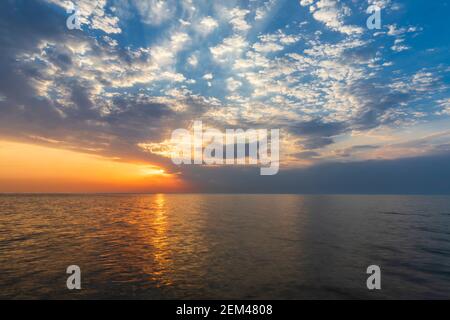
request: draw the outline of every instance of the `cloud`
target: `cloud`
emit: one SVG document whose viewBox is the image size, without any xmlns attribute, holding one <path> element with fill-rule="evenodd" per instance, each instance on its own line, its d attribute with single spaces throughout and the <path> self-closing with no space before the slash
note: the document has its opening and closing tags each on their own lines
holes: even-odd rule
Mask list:
<svg viewBox="0 0 450 320">
<path fill-rule="evenodd" d="M 208 80 L 212 80 L 214 78 L 213 74 L 209 73 L 207 75 L 206 73 L 203 77 L 203 79 Z"/>
<path fill-rule="evenodd" d="M 235 35 L 224 39 L 222 43 L 214 47 L 210 47 L 210 51 L 214 59 L 220 62 L 224 62 L 230 59 L 235 58 L 241 54 L 248 45 L 248 43 L 245 38 L 239 35 Z"/>
<path fill-rule="evenodd" d="M 176 5 L 175 1 L 171 0 L 132 0 L 132 3 L 138 11 L 141 17 L 143 22 L 147 24 L 156 26 L 168 21 L 175 16 L 176 9 Z"/>
<path fill-rule="evenodd" d="M 392 50 L 396 52 L 400 52 L 405 51 L 410 49 L 411 48 L 403 44 L 404 39 L 396 39 L 394 44 L 391 48 Z"/>
<path fill-rule="evenodd" d="M 343 5 L 340 8 L 338 5 L 338 1 L 332 0 L 301 0 L 300 3 L 303 7 L 308 7 L 314 19 L 325 24 L 329 28 L 336 31 L 349 35 L 354 34 L 359 34 L 363 33 L 363 29 L 360 27 L 349 25 L 345 25 L 344 20 L 343 22 L 345 16 L 349 15 L 349 8 Z"/>
<path fill-rule="evenodd" d="M 256 52 L 267 53 L 280 51 L 285 49 L 285 46 L 292 45 L 300 40 L 300 36 L 296 35 L 287 35 L 281 30 L 274 34 L 265 34 L 258 37 L 260 41 L 252 45 L 252 47 Z"/>
<path fill-rule="evenodd" d="M 193 67 L 194 67 L 194 68 L 198 66 L 199 60 L 198 62 L 198 57 L 194 54 L 192 55 L 187 59 L 187 63 Z"/>
<path fill-rule="evenodd" d="M 450 115 L 450 98 L 446 99 L 442 99 L 437 101 L 437 102 L 441 108 L 440 114 L 446 114 Z"/>
<path fill-rule="evenodd" d="M 255 20 L 257 21 L 265 19 L 272 10 L 273 12 L 275 5 L 276 5 L 278 0 L 269 0 L 265 2 L 262 5 L 256 9 L 255 14 Z"/>
<path fill-rule="evenodd" d="M 301 142 L 300 142 L 304 149 L 312 150 L 315 149 L 322 148 L 333 143 L 334 142 L 333 137 L 338 135 L 346 131 L 346 125 L 342 123 L 337 122 L 331 123 L 324 123 L 318 119 L 312 121 L 299 123 L 290 127 L 290 132 L 303 138 Z"/>
<path fill-rule="evenodd" d="M 411 49 L 410 47 L 404 44 L 405 40 L 405 37 L 407 33 L 415 33 L 421 30 L 420 28 L 414 27 L 410 27 L 408 28 L 404 27 L 400 28 L 395 24 L 391 25 L 387 25 L 388 29 L 387 35 L 390 36 L 396 37 L 393 47 L 392 45 L 390 49 L 396 52 L 400 52 L 405 51 Z"/>
<path fill-rule="evenodd" d="M 368 5 L 375 5 L 380 8 L 382 9 L 387 8 L 392 4 L 391 0 L 368 0 Z"/>
<path fill-rule="evenodd" d="M 58 5 L 63 8 L 68 12 L 73 13 L 76 8 L 78 11 L 78 15 L 80 23 L 89 27 L 90 29 L 101 30 L 109 34 L 115 34 L 123 32 L 119 26 L 119 18 L 113 15 L 113 13 L 107 13 L 106 10 L 107 0 L 80 0 L 73 2 L 68 0 L 46 0 L 47 2 Z M 74 7 L 74 3 L 75 3 L 76 7 Z"/>
<path fill-rule="evenodd" d="M 213 193 L 273 193 L 275 189 L 277 193 L 304 194 L 450 194 L 450 188 L 448 181 L 450 177 L 450 168 L 448 164 L 450 160 L 449 152 L 439 155 L 391 160 L 381 160 L 350 162 L 346 163 L 340 162 L 325 163 L 301 169 L 282 170 L 278 175 L 271 177 L 270 182 L 257 174 L 258 169 L 246 168 L 193 168 L 191 172 L 186 172 L 186 177 L 201 189 Z M 314 157 L 313 152 L 309 155 Z"/>
<path fill-rule="evenodd" d="M 251 12 L 248 10 L 239 8 L 235 7 L 237 8 L 232 8 L 231 10 L 223 9 L 224 14 L 223 12 L 224 17 L 232 26 L 235 31 L 240 32 L 244 32 L 248 31 L 251 27 L 247 22 L 246 20 L 246 16 Z"/>
<path fill-rule="evenodd" d="M 203 34 L 203 35 L 207 35 L 214 31 L 219 25 L 217 21 L 211 17 L 204 17 L 200 22 L 198 28 L 199 32 Z"/>
<path fill-rule="evenodd" d="M 393 24 L 394 25 L 388 25 L 388 30 L 387 34 L 390 36 L 398 36 L 403 34 L 407 32 L 407 29 L 405 28 L 398 28 L 397 25 Z"/>
<path fill-rule="evenodd" d="M 242 86 L 242 82 L 238 81 L 233 78 L 228 78 L 226 81 L 228 90 L 232 92 L 236 91 L 236 90 Z"/>
<path fill-rule="evenodd" d="M 303 151 L 305 152 L 300 152 L 292 155 L 298 159 L 315 159 L 320 157 L 320 153 L 313 151 Z"/>
</svg>

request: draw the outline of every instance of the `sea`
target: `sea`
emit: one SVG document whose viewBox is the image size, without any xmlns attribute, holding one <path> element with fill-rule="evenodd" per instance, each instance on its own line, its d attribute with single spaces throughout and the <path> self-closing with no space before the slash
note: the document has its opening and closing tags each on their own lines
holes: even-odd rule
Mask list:
<svg viewBox="0 0 450 320">
<path fill-rule="evenodd" d="M 200 194 L 142 194 L 34 195 L 0 195 L 0 299 L 251 299 L 299 300 L 320 299 L 450 299 L 450 196 L 350 195 Z M 79 266 L 81 290 L 68 290 L 68 266 Z M 367 284 L 369 266 L 379 266 L 381 289 L 369 290 Z"/>
</svg>

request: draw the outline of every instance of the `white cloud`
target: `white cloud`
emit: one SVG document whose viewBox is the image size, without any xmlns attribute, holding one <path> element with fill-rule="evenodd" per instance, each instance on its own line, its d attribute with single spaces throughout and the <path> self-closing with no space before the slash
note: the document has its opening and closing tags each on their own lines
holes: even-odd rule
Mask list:
<svg viewBox="0 0 450 320">
<path fill-rule="evenodd" d="M 300 4 L 303 6 L 308 6 L 312 4 L 313 4 L 314 0 L 300 0 Z"/>
<path fill-rule="evenodd" d="M 438 101 L 437 102 L 442 109 L 443 110 L 439 113 L 442 114 L 450 115 L 450 98 L 447 99 L 443 99 Z"/>
<path fill-rule="evenodd" d="M 187 27 L 191 25 L 191 22 L 181 19 L 179 19 L 180 24 L 184 27 Z"/>
<path fill-rule="evenodd" d="M 405 51 L 410 49 L 411 48 L 403 44 L 404 40 L 405 39 L 396 39 L 393 46 L 390 48 L 394 51 L 399 52 Z"/>
<path fill-rule="evenodd" d="M 194 54 L 190 56 L 187 60 L 188 64 L 195 68 L 196 67 L 198 66 L 198 57 Z"/>
<path fill-rule="evenodd" d="M 277 2 L 277 0 L 270 0 L 268 1 L 267 1 L 261 6 L 256 9 L 255 15 L 255 19 L 256 21 L 265 19 L 268 16 L 269 12 L 273 10 Z"/>
<path fill-rule="evenodd" d="M 174 0 L 132 0 L 132 2 L 138 11 L 141 17 L 143 22 L 150 25 L 159 25 L 167 21 L 173 17 L 175 13 L 176 4 Z"/>
<path fill-rule="evenodd" d="M 284 32 L 280 31 L 274 34 L 270 34 L 262 35 L 258 37 L 260 42 L 254 44 L 253 49 L 258 52 L 264 53 L 275 52 L 283 50 L 285 45 L 290 45 L 295 43 L 299 41 L 301 37 L 294 35 L 286 35 Z"/>
<path fill-rule="evenodd" d="M 416 90 L 424 91 L 432 85 L 436 80 L 435 76 L 432 74 L 434 73 L 421 71 L 417 73 L 412 77 L 412 83 Z"/>
<path fill-rule="evenodd" d="M 206 73 L 203 77 L 203 79 L 208 80 L 212 80 L 214 78 L 213 74 L 209 73 L 207 75 Z"/>
<path fill-rule="evenodd" d="M 272 42 L 264 42 L 262 43 L 257 43 L 253 45 L 253 47 L 255 50 L 255 51 L 264 53 L 281 51 L 282 49 L 283 51 L 284 47 L 276 43 Z"/>
<path fill-rule="evenodd" d="M 382 9 L 385 8 L 387 8 L 390 4 L 391 6 L 391 0 L 368 0 L 368 5 L 374 5 Z"/>
<path fill-rule="evenodd" d="M 94 16 L 94 17 L 91 21 L 91 28 L 94 29 L 101 30 L 107 33 L 112 34 L 117 33 L 121 33 L 121 29 L 118 26 L 119 19 L 117 17 L 113 17 L 105 15 L 103 16 Z"/>
<path fill-rule="evenodd" d="M 407 32 L 408 31 L 404 28 L 398 28 L 397 25 L 393 24 L 395 25 L 388 25 L 388 32 L 387 34 L 391 36 L 396 36 L 401 35 Z"/>
<path fill-rule="evenodd" d="M 402 27 L 400 28 L 395 24 L 391 25 L 388 25 L 388 30 L 387 34 L 390 36 L 399 36 L 403 35 L 407 33 L 412 33 L 417 32 L 422 30 L 422 28 L 414 27 L 415 26 L 406 27 Z"/>
<path fill-rule="evenodd" d="M 173 65 L 176 61 L 176 56 L 184 47 L 190 40 L 190 38 L 187 33 L 181 32 L 175 32 L 170 35 L 170 39 L 166 41 L 159 45 L 150 48 L 150 52 L 152 57 L 152 62 L 158 67 L 163 67 Z"/>
<path fill-rule="evenodd" d="M 325 24 L 329 28 L 335 31 L 350 35 L 351 34 L 359 34 L 363 33 L 363 29 L 357 26 L 345 25 L 343 20 L 345 16 L 349 15 L 351 9 L 342 5 L 339 9 L 337 0 L 301 0 L 300 4 L 305 7 L 309 7 L 309 9 L 313 16 L 316 20 Z"/>
<path fill-rule="evenodd" d="M 390 84 L 389 83 L 389 87 L 399 92 L 405 93 L 409 93 L 418 92 L 418 93 L 429 92 L 436 84 L 440 78 L 436 75 L 426 70 L 422 70 L 410 76 L 398 78 Z M 436 91 L 439 89 L 435 86 L 434 90 Z"/>
<path fill-rule="evenodd" d="M 75 3 L 78 13 L 78 17 L 82 27 L 87 26 L 91 29 L 101 30 L 109 34 L 114 34 L 121 33 L 121 30 L 119 26 L 119 18 L 108 14 L 105 12 L 107 3 L 107 0 L 79 0 L 75 2 L 67 0 L 46 0 L 46 1 L 57 5 L 63 8 L 68 12 L 73 12 Z"/>
<path fill-rule="evenodd" d="M 186 80 L 186 79 L 183 74 L 179 73 L 172 72 L 168 71 L 165 71 L 160 75 L 162 79 L 175 82 L 182 82 Z"/>
<path fill-rule="evenodd" d="M 234 8 L 230 10 L 224 10 L 224 16 L 227 21 L 232 25 L 234 30 L 240 32 L 244 32 L 248 31 L 251 27 L 247 22 L 246 17 L 250 12 L 249 10 L 237 8 Z"/>
<path fill-rule="evenodd" d="M 214 31 L 219 25 L 217 21 L 211 17 L 204 17 L 200 22 L 197 28 L 197 29 L 201 34 L 206 35 L 207 35 Z"/>
<path fill-rule="evenodd" d="M 236 91 L 236 90 L 242 86 L 242 82 L 238 81 L 233 78 L 228 78 L 226 81 L 228 90 L 232 92 Z"/>
<path fill-rule="evenodd" d="M 210 51 L 214 59 L 220 62 L 224 62 L 230 59 L 235 58 L 241 54 L 246 47 L 248 47 L 248 43 L 245 38 L 239 35 L 235 35 L 224 39 L 224 41 L 220 44 L 215 47 L 210 48 Z"/>
</svg>

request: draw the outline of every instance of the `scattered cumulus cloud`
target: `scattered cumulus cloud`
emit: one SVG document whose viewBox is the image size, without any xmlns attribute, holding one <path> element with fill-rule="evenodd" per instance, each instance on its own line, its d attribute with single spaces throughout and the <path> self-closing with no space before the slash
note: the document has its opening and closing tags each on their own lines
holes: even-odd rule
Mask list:
<svg viewBox="0 0 450 320">
<path fill-rule="evenodd" d="M 199 24 L 199 32 L 205 35 L 207 35 L 214 31 L 219 25 L 217 21 L 211 17 L 206 17 L 202 19 Z"/>
<path fill-rule="evenodd" d="M 359 34 L 363 32 L 363 28 L 351 25 L 346 25 L 344 22 L 344 18 L 352 13 L 349 8 L 335 0 L 301 0 L 300 3 L 303 7 L 307 7 L 312 14 L 315 20 L 325 24 L 329 28 L 336 31 L 349 35 L 354 34 Z"/>
<path fill-rule="evenodd" d="M 143 22 L 147 24 L 156 26 L 166 22 L 173 18 L 175 14 L 176 2 L 173 0 L 144 0 L 146 1 L 138 0 L 131 0 L 134 6 L 138 11 L 141 17 Z"/>
<path fill-rule="evenodd" d="M 242 86 L 242 82 L 238 81 L 233 78 L 228 78 L 226 81 L 228 90 L 232 92 L 236 91 L 236 90 Z"/>
<path fill-rule="evenodd" d="M 101 30 L 106 33 L 113 34 L 121 33 L 121 29 L 119 26 L 119 18 L 115 16 L 113 12 L 108 13 L 106 12 L 107 0 L 80 0 L 76 1 L 62 0 L 46 0 L 46 1 L 64 8 L 68 12 L 73 12 L 77 8 L 80 23 L 82 27 L 86 26 L 91 29 L 97 30 Z"/>
</svg>

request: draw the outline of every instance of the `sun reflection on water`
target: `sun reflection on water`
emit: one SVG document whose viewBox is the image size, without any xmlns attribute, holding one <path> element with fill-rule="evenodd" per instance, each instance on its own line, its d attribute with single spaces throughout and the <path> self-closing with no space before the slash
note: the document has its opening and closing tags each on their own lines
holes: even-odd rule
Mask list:
<svg viewBox="0 0 450 320">
<path fill-rule="evenodd" d="M 148 240 L 153 248 L 152 253 L 154 262 L 150 271 L 146 265 L 145 270 L 150 276 L 151 280 L 156 282 L 161 286 L 171 286 L 173 283 L 171 272 L 174 263 L 171 256 L 171 244 L 168 235 L 168 221 L 165 195 L 161 194 L 156 194 L 151 204 L 152 210 L 148 219 L 150 219 L 151 231 L 152 234 L 148 234 Z"/>
</svg>

